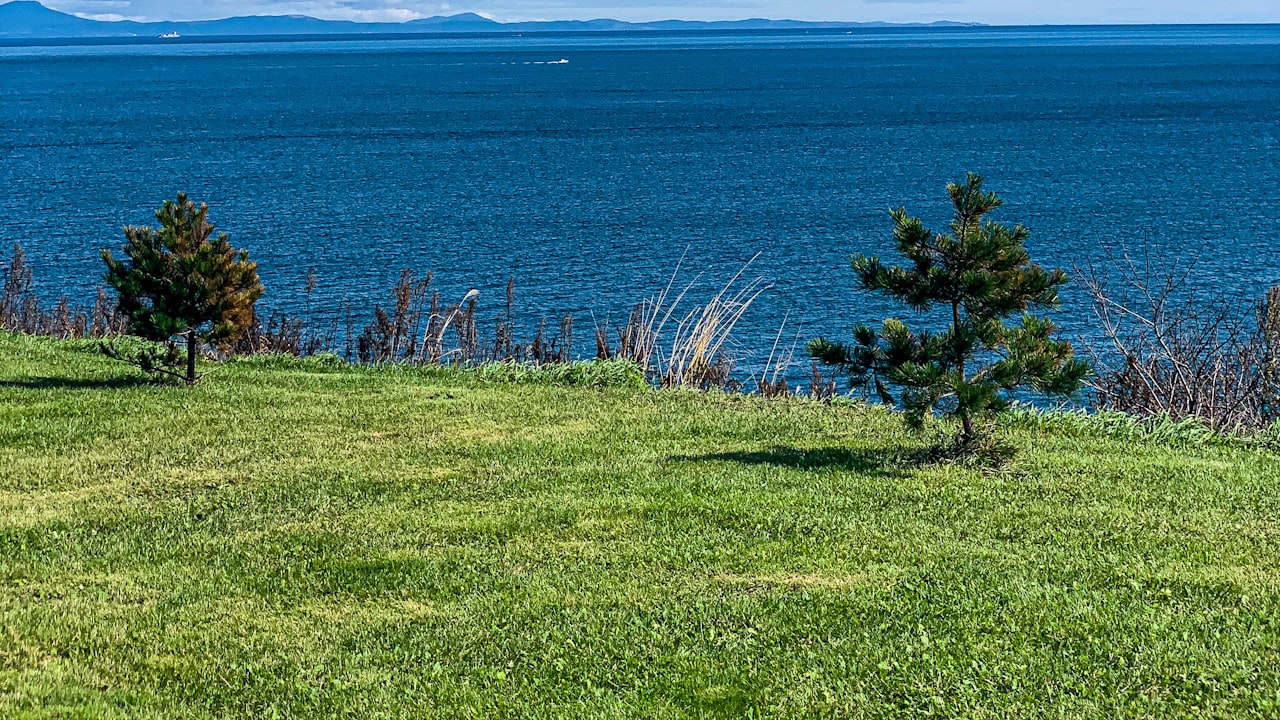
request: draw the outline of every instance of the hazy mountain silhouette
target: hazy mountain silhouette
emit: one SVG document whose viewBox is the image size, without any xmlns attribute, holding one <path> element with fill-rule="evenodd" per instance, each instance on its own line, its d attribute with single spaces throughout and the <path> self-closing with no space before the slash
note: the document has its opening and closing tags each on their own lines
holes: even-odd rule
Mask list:
<svg viewBox="0 0 1280 720">
<path fill-rule="evenodd" d="M 427 18 L 398 23 L 382 23 L 323 20 L 301 15 L 275 16 L 248 16 L 206 21 L 164 22 L 105 21 L 85 19 L 50 9 L 33 0 L 16 0 L 0 5 L 0 38 L 29 39 L 108 37 L 152 37 L 173 32 L 188 36 L 364 34 L 456 32 L 681 30 L 712 29 L 767 29 L 853 27 L 891 27 L 899 25 L 887 23 L 812 23 L 788 20 L 753 19 L 737 21 L 704 22 L 671 20 L 645 23 L 635 23 L 606 19 L 578 21 L 559 21 L 502 23 L 471 13 Z M 928 26 L 962 26 L 970 24 L 942 21 Z"/>
</svg>

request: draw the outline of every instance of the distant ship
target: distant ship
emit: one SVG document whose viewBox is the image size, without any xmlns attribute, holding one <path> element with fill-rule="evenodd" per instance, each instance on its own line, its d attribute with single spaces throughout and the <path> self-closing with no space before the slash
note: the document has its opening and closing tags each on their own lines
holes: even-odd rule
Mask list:
<svg viewBox="0 0 1280 720">
<path fill-rule="evenodd" d="M 171 32 L 160 34 L 158 37 L 162 39 L 175 39 L 181 37 L 177 31 L 171 31 Z"/>
</svg>

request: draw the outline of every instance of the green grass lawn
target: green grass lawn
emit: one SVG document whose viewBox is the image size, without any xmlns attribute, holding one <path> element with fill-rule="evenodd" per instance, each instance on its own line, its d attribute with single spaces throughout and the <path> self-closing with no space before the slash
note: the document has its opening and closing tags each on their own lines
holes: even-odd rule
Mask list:
<svg viewBox="0 0 1280 720">
<path fill-rule="evenodd" d="M 130 370 L 75 344 L 0 335 L 0 718 L 292 718 L 1039 717 L 1277 717 L 1280 713 L 1280 459 L 1261 451 L 1215 447 L 1195 449 L 1029 429 L 1005 430 L 1019 454 L 999 471 L 918 463 L 922 441 L 882 409 L 695 393 L 485 383 L 464 374 L 239 361 L 222 367 L 192 389 L 132 383 Z"/>
</svg>

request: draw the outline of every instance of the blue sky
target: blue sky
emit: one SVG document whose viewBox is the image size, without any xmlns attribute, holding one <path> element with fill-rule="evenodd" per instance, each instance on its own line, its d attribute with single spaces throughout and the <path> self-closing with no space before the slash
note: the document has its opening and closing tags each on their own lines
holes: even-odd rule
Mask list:
<svg viewBox="0 0 1280 720">
<path fill-rule="evenodd" d="M 816 20 L 913 22 L 945 19 L 1000 24 L 1159 23 L 1222 22 L 1280 22 L 1280 0 L 806 0 L 802 3 L 773 0 L 542 0 L 187 0 L 178 4 L 170 0 L 45 0 L 45 4 L 58 10 L 103 19 L 187 20 L 258 14 L 304 14 L 322 18 L 374 21 L 400 20 L 473 11 L 499 20 L 582 19 L 601 17 L 638 21 L 672 18 L 702 20 L 760 17 Z"/>
</svg>

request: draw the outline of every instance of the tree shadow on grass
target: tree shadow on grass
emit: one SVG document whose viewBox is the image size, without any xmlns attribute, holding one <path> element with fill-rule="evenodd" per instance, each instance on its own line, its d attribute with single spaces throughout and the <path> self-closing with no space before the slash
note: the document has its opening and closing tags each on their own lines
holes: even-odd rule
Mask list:
<svg viewBox="0 0 1280 720">
<path fill-rule="evenodd" d="M 881 448 L 852 449 L 843 447 L 809 448 L 803 449 L 786 446 L 776 446 L 766 450 L 725 452 L 700 455 L 668 456 L 668 460 L 680 462 L 732 462 L 748 465 L 766 465 L 808 470 L 835 468 L 869 474 L 900 475 L 937 461 L 934 453 L 927 449 Z"/>
<path fill-rule="evenodd" d="M 153 379 L 138 375 L 119 375 L 105 378 L 32 377 L 17 379 L 0 379 L 0 389 L 56 390 L 107 389 L 121 389 L 146 386 L 156 386 L 162 384 Z"/>
</svg>

